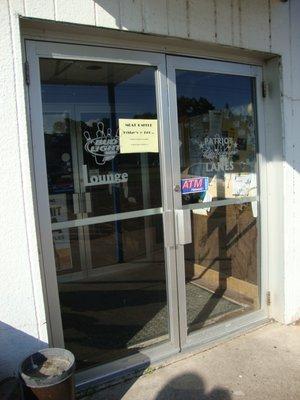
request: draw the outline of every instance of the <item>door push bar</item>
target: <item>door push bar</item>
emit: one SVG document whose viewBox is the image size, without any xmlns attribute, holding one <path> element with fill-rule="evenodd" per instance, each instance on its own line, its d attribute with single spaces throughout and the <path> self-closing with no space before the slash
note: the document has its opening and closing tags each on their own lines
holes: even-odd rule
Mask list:
<svg viewBox="0 0 300 400">
<path fill-rule="evenodd" d="M 84 192 L 86 193 L 74 193 L 73 196 L 73 204 L 74 214 L 84 213 L 88 213 L 92 212 L 91 197 L 90 193 L 88 192 Z"/>
<path fill-rule="evenodd" d="M 74 214 L 79 214 L 81 209 L 80 204 L 79 195 L 78 193 L 74 193 L 73 196 L 73 206 Z"/>
<path fill-rule="evenodd" d="M 176 239 L 177 245 L 183 245 L 188 244 L 192 242 L 192 238 L 191 219 L 191 210 L 187 209 L 181 210 L 183 209 L 179 210 L 175 210 L 176 220 Z"/>
</svg>

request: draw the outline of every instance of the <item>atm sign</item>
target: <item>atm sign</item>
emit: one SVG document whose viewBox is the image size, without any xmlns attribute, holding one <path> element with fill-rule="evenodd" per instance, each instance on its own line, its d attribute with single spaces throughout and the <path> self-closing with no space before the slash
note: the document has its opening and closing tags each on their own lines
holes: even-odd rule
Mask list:
<svg viewBox="0 0 300 400">
<path fill-rule="evenodd" d="M 195 177 L 197 178 L 193 178 L 181 179 L 181 190 L 182 194 L 198 193 L 207 191 L 208 187 L 209 179 L 208 177 Z"/>
</svg>

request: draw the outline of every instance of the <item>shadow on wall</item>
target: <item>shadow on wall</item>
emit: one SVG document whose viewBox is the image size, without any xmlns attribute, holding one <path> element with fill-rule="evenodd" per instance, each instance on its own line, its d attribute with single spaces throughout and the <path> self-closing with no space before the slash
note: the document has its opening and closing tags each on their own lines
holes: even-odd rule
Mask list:
<svg viewBox="0 0 300 400">
<path fill-rule="evenodd" d="M 21 361 L 29 355 L 34 352 L 43 348 L 48 347 L 48 344 L 13 327 L 0 321 L 0 381 L 5 378 L 9 376 L 17 375 L 17 369 Z"/>
<path fill-rule="evenodd" d="M 108 1 L 98 0 L 94 0 L 94 4 L 95 3 L 108 14 L 111 18 L 111 22 L 113 25 L 113 20 L 115 25 L 118 29 L 122 29 L 121 22 L 121 20 L 120 9 L 116 1 Z"/>
</svg>

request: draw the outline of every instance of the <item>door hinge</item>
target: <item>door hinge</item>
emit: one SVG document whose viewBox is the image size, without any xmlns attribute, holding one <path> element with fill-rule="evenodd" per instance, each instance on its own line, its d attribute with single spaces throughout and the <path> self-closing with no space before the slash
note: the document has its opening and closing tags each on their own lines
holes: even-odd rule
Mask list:
<svg viewBox="0 0 300 400">
<path fill-rule="evenodd" d="M 268 86 L 267 82 L 263 81 L 262 82 L 262 97 L 265 98 L 267 97 L 268 90 Z"/>
<path fill-rule="evenodd" d="M 269 307 L 271 304 L 271 293 L 272 292 L 268 291 L 266 293 L 266 303 Z"/>
<path fill-rule="evenodd" d="M 29 65 L 28 61 L 25 61 L 24 66 L 25 77 L 25 81 L 28 86 L 30 85 L 30 76 Z"/>
</svg>

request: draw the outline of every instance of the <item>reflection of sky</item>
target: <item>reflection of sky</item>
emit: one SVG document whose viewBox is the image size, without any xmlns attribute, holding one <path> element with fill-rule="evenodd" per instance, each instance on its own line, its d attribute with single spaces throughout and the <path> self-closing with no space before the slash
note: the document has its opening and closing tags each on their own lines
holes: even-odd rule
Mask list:
<svg viewBox="0 0 300 400">
<path fill-rule="evenodd" d="M 43 103 L 82 103 L 80 104 L 89 103 L 107 103 L 107 91 L 103 86 L 80 85 L 46 84 L 42 84 L 42 99 Z"/>
<path fill-rule="evenodd" d="M 131 118 L 138 114 L 156 114 L 156 100 L 154 74 L 154 69 L 150 67 L 133 76 L 126 81 L 120 83 L 115 86 L 115 105 L 117 115 L 126 118 Z M 43 103 L 50 103 L 55 104 L 64 103 L 70 105 L 78 104 L 88 106 L 89 104 L 93 105 L 93 110 L 99 104 L 99 112 L 104 111 L 109 111 L 109 106 L 108 87 L 104 85 L 48 84 L 42 84 L 42 99 Z"/>
<path fill-rule="evenodd" d="M 228 75 L 191 71 L 176 71 L 177 95 L 178 97 L 182 96 L 199 99 L 201 97 L 205 98 L 214 105 L 216 109 L 223 109 L 227 103 L 230 107 L 247 106 L 252 100 L 252 78 L 241 76 Z"/>
</svg>

